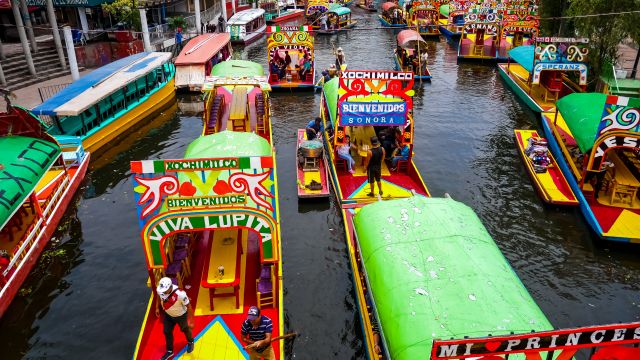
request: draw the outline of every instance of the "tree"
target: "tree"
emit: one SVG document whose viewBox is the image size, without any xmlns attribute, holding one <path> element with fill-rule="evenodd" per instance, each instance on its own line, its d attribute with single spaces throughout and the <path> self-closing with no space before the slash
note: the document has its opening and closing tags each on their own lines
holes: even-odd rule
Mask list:
<svg viewBox="0 0 640 360">
<path fill-rule="evenodd" d="M 617 58 L 618 46 L 623 40 L 629 36 L 628 23 L 623 16 L 617 15 L 610 15 L 602 16 L 583 17 L 577 17 L 572 20 L 575 27 L 577 35 L 589 38 L 590 42 L 589 46 L 590 50 L 589 56 L 591 69 L 593 74 L 592 79 L 597 79 L 602 72 L 607 63 L 615 63 Z M 591 14 L 604 14 L 617 12 L 634 9 L 634 4 L 638 0 L 570 0 L 568 15 L 577 16 Z"/>
<path fill-rule="evenodd" d="M 167 23 L 170 29 L 174 30 L 178 28 L 182 28 L 184 32 L 186 28 L 187 24 L 185 19 L 181 16 L 174 16 L 176 17 L 167 18 Z"/>
<path fill-rule="evenodd" d="M 134 29 L 139 32 L 141 29 L 140 17 L 138 9 L 138 0 L 116 0 L 111 3 L 104 3 L 101 5 L 103 10 L 104 11 L 115 17 L 118 22 L 126 23 L 127 28 Z"/>
<path fill-rule="evenodd" d="M 564 16 L 568 5 L 568 0 L 541 0 L 539 10 L 540 15 L 543 19 L 541 22 L 541 35 L 546 36 L 564 36 L 572 30 L 564 24 L 567 22 L 563 19 L 554 19 L 544 20 L 544 18 L 559 17 Z"/>
</svg>

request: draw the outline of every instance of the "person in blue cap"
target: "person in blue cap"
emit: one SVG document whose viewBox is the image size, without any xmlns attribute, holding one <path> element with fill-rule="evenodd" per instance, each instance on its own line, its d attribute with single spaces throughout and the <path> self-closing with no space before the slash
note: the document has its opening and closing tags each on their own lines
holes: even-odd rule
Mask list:
<svg viewBox="0 0 640 360">
<path fill-rule="evenodd" d="M 242 323 L 241 333 L 242 341 L 249 345 L 245 348 L 250 356 L 250 360 L 258 360 L 262 359 L 269 360 L 276 360 L 275 353 L 271 344 L 273 328 L 272 320 L 269 317 L 262 315 L 259 308 L 255 306 L 251 306 L 248 311 L 246 320 Z"/>
</svg>

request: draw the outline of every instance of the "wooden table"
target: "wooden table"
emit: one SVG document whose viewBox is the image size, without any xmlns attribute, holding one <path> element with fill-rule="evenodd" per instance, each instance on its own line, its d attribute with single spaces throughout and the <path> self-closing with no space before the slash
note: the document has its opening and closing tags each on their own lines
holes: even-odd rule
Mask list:
<svg viewBox="0 0 640 360">
<path fill-rule="evenodd" d="M 210 310 L 214 310 L 213 299 L 217 297 L 227 297 L 234 296 L 236 301 L 236 308 L 239 308 L 239 290 L 241 271 L 240 267 L 241 263 L 241 257 L 243 252 L 242 245 L 242 229 L 224 230 L 219 230 L 215 230 L 209 243 L 209 255 L 206 260 L 201 279 L 201 287 L 209 289 Z M 230 287 L 233 289 L 233 293 L 220 293 L 216 294 L 216 289 Z M 224 268 L 224 274 L 219 274 L 218 268 L 221 264 Z"/>
<path fill-rule="evenodd" d="M 607 153 L 609 159 L 613 162 L 615 171 L 615 177 L 614 175 L 610 204 L 613 205 L 616 193 L 626 193 L 630 198 L 628 205 L 632 206 L 635 198 L 640 187 L 640 182 L 628 168 L 620 158 L 613 150 Z"/>
</svg>

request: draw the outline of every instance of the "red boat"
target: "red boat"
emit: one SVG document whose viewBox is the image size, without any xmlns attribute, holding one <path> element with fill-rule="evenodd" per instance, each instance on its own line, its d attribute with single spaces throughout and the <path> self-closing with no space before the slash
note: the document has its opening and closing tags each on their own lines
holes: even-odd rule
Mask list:
<svg viewBox="0 0 640 360">
<path fill-rule="evenodd" d="M 47 134 L 38 119 L 31 112 L 19 107 L 13 106 L 7 101 L 7 112 L 0 113 L 0 170 L 3 176 L 0 185 L 0 248 L 3 252 L 4 263 L 0 262 L 0 317 L 4 314 L 48 242 L 85 175 L 90 157 L 84 150 L 79 137 L 54 138 Z"/>
<path fill-rule="evenodd" d="M 322 151 L 319 156 L 313 157 L 309 157 L 299 153 L 299 158 L 302 162 L 298 162 L 297 171 L 298 197 L 301 198 L 328 197 L 330 194 L 329 188 L 328 167 L 326 158 L 322 156 Z M 301 146 L 307 139 L 305 129 L 298 129 L 297 144 L 297 148 L 299 152 L 305 150 L 301 150 Z M 322 143 L 318 142 L 320 147 L 317 149 L 322 150 Z M 313 148 L 308 151 L 313 151 Z"/>
</svg>

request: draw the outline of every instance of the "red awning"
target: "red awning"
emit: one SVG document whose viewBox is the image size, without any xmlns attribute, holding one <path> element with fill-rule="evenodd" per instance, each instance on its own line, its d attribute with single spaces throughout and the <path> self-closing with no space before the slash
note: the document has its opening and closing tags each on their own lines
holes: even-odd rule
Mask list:
<svg viewBox="0 0 640 360">
<path fill-rule="evenodd" d="M 411 49 L 415 48 L 416 44 L 419 43 L 421 48 L 427 49 L 427 43 L 423 39 L 419 33 L 413 30 L 403 30 L 397 34 L 397 39 L 398 45 L 406 49 Z"/>
<path fill-rule="evenodd" d="M 175 66 L 176 65 L 203 64 L 209 60 L 230 42 L 230 33 L 209 33 L 200 35 L 188 42 L 174 62 Z"/>
<path fill-rule="evenodd" d="M 399 8 L 398 4 L 391 2 L 386 2 L 382 4 L 382 10 L 385 11 L 389 11 L 389 10 L 394 8 L 395 7 Z"/>
</svg>

